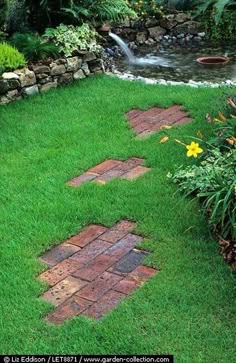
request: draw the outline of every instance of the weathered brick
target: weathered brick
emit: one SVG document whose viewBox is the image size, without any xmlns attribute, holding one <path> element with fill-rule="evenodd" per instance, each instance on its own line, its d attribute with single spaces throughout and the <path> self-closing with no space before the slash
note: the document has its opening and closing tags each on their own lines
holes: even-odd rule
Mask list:
<svg viewBox="0 0 236 363">
<path fill-rule="evenodd" d="M 112 271 L 120 273 L 128 273 L 132 272 L 135 268 L 143 263 L 144 259 L 148 254 L 148 252 L 138 250 L 134 249 L 128 253 L 117 262 L 113 268 Z"/>
<path fill-rule="evenodd" d="M 149 122 L 145 120 L 146 121 L 144 121 L 140 123 L 136 126 L 134 128 L 135 132 L 138 134 L 148 129 L 149 129 L 150 125 L 149 127 Z"/>
<path fill-rule="evenodd" d="M 126 172 L 122 170 L 118 170 L 115 168 L 99 176 L 96 180 L 96 182 L 100 182 L 102 181 L 106 182 L 110 180 L 115 178 L 120 177 Z"/>
<path fill-rule="evenodd" d="M 44 254 L 44 255 L 40 257 L 40 260 L 45 263 L 50 267 L 52 267 L 54 266 L 65 259 L 71 256 L 80 250 L 80 248 L 74 245 L 72 245 L 68 243 L 64 243 L 55 247 L 49 251 Z"/>
<path fill-rule="evenodd" d="M 103 297 L 90 307 L 81 314 L 92 318 L 99 318 L 110 311 L 111 310 L 115 308 L 126 295 L 123 294 L 113 290 L 109 290 Z"/>
<path fill-rule="evenodd" d="M 121 221 L 115 225 L 101 236 L 101 239 L 108 242 L 113 243 L 114 243 L 121 239 L 127 234 L 132 231 L 135 227 L 135 223 L 128 221 Z"/>
<path fill-rule="evenodd" d="M 150 267 L 144 266 L 138 266 L 134 271 L 129 274 L 129 277 L 135 280 L 137 284 L 139 284 L 146 281 L 158 273 L 159 272 L 155 269 Z"/>
<path fill-rule="evenodd" d="M 75 295 L 74 295 L 56 308 L 52 313 L 48 314 L 47 319 L 48 322 L 55 324 L 60 324 L 64 322 L 64 320 L 72 318 L 80 314 L 85 310 L 91 305 L 91 302 L 82 298 L 79 297 Z"/>
<path fill-rule="evenodd" d="M 113 287 L 113 290 L 127 295 L 131 293 L 136 289 L 139 287 L 139 283 L 135 281 L 135 279 L 131 277 L 129 276 L 131 275 L 128 275 L 120 281 Z"/>
<path fill-rule="evenodd" d="M 42 280 L 51 286 L 53 286 L 57 284 L 57 283 L 70 275 L 78 269 L 78 264 L 77 262 L 72 260 L 66 259 L 55 266 L 51 269 L 46 271 L 40 275 L 39 275 L 38 279 Z"/>
<path fill-rule="evenodd" d="M 98 175 L 104 174 L 106 172 L 114 168 L 122 163 L 122 162 L 117 160 L 111 159 L 109 160 L 107 160 L 100 164 L 88 170 L 87 172 L 90 173 Z"/>
<path fill-rule="evenodd" d="M 147 172 L 151 170 L 152 169 L 142 166 L 138 166 L 136 167 L 130 171 L 126 173 L 122 176 L 122 178 L 132 180 L 137 178 L 141 176 Z"/>
<path fill-rule="evenodd" d="M 134 109 L 130 111 L 125 115 L 129 118 L 132 119 L 143 113 L 143 110 L 136 109 Z"/>
<path fill-rule="evenodd" d="M 112 245 L 109 249 L 104 252 L 104 256 L 105 255 L 113 257 L 118 260 L 134 248 L 136 244 L 143 240 L 143 238 L 139 236 L 132 234 L 129 233 L 123 238 L 116 243 Z"/>
<path fill-rule="evenodd" d="M 108 272 L 104 272 L 104 273 L 91 283 L 89 284 L 81 290 L 79 291 L 77 295 L 88 300 L 92 301 L 96 301 L 100 298 L 115 285 L 122 279 L 122 277 Z"/>
<path fill-rule="evenodd" d="M 101 254 L 85 266 L 73 273 L 73 276 L 78 277 L 84 279 L 88 281 L 92 281 L 106 270 L 112 265 L 115 263 L 116 259 L 112 256 Z"/>
<path fill-rule="evenodd" d="M 68 184 L 69 186 L 78 187 L 82 184 L 86 182 L 91 181 L 97 178 L 96 177 L 96 176 L 92 174 L 86 173 L 83 174 L 75 178 L 68 182 Z"/>
<path fill-rule="evenodd" d="M 74 236 L 67 241 L 69 243 L 80 247 L 84 247 L 91 242 L 107 231 L 107 228 L 103 226 L 99 225 L 91 225 L 87 227 L 81 232 L 77 235 Z"/>
<path fill-rule="evenodd" d="M 73 277 L 69 276 L 60 282 L 45 293 L 42 297 L 43 299 L 56 306 L 58 306 L 64 302 L 69 298 L 76 292 L 84 287 L 87 283 L 86 281 Z"/>
<path fill-rule="evenodd" d="M 100 239 L 96 239 L 77 253 L 76 253 L 70 258 L 78 262 L 79 267 L 84 265 L 96 257 L 101 254 L 107 249 L 111 246 L 111 244 Z"/>
</svg>

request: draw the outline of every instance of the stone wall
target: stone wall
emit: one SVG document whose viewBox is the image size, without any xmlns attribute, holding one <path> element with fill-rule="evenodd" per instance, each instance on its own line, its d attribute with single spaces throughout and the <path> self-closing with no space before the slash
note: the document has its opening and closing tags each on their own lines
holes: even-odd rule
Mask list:
<svg viewBox="0 0 236 363">
<path fill-rule="evenodd" d="M 131 49 L 133 45 L 138 45 L 145 44 L 150 45 L 154 43 L 160 43 L 166 46 L 174 44 L 184 46 L 184 45 L 188 46 L 190 42 L 193 43 L 201 43 L 205 37 L 205 34 L 200 23 L 192 19 L 189 13 L 176 12 L 171 14 L 166 15 L 161 19 L 149 18 L 145 20 L 136 20 L 136 21 L 127 19 L 121 24 L 113 29 L 114 32 L 130 43 Z"/>
<path fill-rule="evenodd" d="M 97 57 L 94 53 L 87 53 L 80 56 L 69 57 L 36 64 L 32 64 L 24 68 L 16 70 L 12 72 L 4 72 L 0 78 L 0 104 L 6 104 L 12 101 L 20 99 L 23 97 L 34 95 L 40 92 L 44 92 L 61 85 L 66 84 L 83 79 L 93 74 L 105 72 L 102 59 Z"/>
</svg>

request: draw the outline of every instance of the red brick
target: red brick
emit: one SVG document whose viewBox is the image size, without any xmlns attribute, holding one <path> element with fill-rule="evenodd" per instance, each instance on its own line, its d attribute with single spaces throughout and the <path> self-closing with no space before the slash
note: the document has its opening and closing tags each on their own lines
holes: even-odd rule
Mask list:
<svg viewBox="0 0 236 363">
<path fill-rule="evenodd" d="M 71 256 L 80 250 L 80 248 L 76 246 L 67 243 L 63 243 L 55 247 L 47 252 L 42 256 L 40 258 L 41 261 L 45 263 L 50 267 L 52 267 L 54 266 L 65 259 Z"/>
<path fill-rule="evenodd" d="M 139 287 L 139 283 L 134 280 L 135 279 L 129 276 L 131 275 L 127 275 L 127 276 L 116 284 L 113 288 L 116 291 L 127 295 L 129 294 Z"/>
<path fill-rule="evenodd" d="M 135 132 L 138 134 L 148 129 L 149 129 L 150 125 L 148 121 L 146 121 L 146 120 L 142 122 L 135 126 L 134 127 Z"/>
<path fill-rule="evenodd" d="M 115 285 L 122 279 L 122 277 L 108 272 L 104 272 L 104 273 L 77 293 L 77 296 L 79 296 L 85 299 L 92 301 L 96 301 L 100 298 L 109 290 Z"/>
<path fill-rule="evenodd" d="M 78 262 L 79 269 L 81 265 L 81 267 L 102 253 L 111 246 L 111 244 L 100 239 L 96 239 L 77 253 L 76 253 L 70 258 Z"/>
<path fill-rule="evenodd" d="M 143 113 L 143 110 L 135 109 L 134 109 L 130 111 L 125 115 L 129 118 L 132 119 L 136 117 L 142 113 Z"/>
<path fill-rule="evenodd" d="M 91 242 L 107 231 L 107 228 L 103 227 L 105 226 L 97 225 L 91 225 L 87 227 L 81 232 L 77 235 L 70 238 L 67 242 L 75 245 L 80 247 L 84 247 Z"/>
<path fill-rule="evenodd" d="M 80 314 L 85 310 L 91 305 L 91 302 L 75 295 L 73 295 L 73 296 L 57 307 L 52 313 L 48 314 L 47 319 L 48 322 L 55 324 L 59 324 L 63 323 L 64 320 L 72 318 Z"/>
<path fill-rule="evenodd" d="M 106 182 L 112 179 L 122 176 L 122 175 L 126 172 L 121 169 L 120 168 L 119 170 L 115 168 L 99 176 L 96 180 L 96 182 Z"/>
<path fill-rule="evenodd" d="M 133 118 L 131 118 L 130 122 L 131 126 L 135 128 L 136 127 L 142 123 L 144 123 L 148 124 L 150 119 L 157 116 L 158 115 L 162 112 L 166 110 L 165 109 L 157 108 L 154 107 L 146 111 L 141 112 L 137 117 Z"/>
<path fill-rule="evenodd" d="M 77 262 L 72 260 L 66 259 L 55 266 L 51 269 L 46 271 L 38 277 L 41 281 L 42 280 L 51 286 L 53 286 L 62 280 L 70 275 L 78 269 L 78 264 Z"/>
<path fill-rule="evenodd" d="M 111 310 L 115 308 L 126 295 L 123 294 L 113 290 L 109 290 L 103 297 L 90 307 L 81 314 L 92 318 L 99 318 L 107 313 Z"/>
<path fill-rule="evenodd" d="M 75 178 L 68 182 L 68 185 L 75 187 L 77 187 L 84 183 L 95 179 L 96 177 L 97 176 L 87 173 L 85 173 Z"/>
<path fill-rule="evenodd" d="M 101 239 L 108 242 L 113 243 L 114 243 L 123 238 L 123 237 L 134 229 L 136 224 L 132 222 L 126 221 L 121 221 L 115 225 L 101 236 Z"/>
<path fill-rule="evenodd" d="M 126 173 L 122 176 L 122 178 L 132 180 L 137 178 L 149 171 L 152 169 L 142 166 L 138 166 L 136 167 L 130 171 Z"/>
<path fill-rule="evenodd" d="M 170 124 L 177 123 L 177 122 L 185 117 L 186 117 L 186 112 L 182 111 L 178 111 L 168 116 L 167 122 Z"/>
<path fill-rule="evenodd" d="M 135 270 L 131 272 L 128 276 L 132 279 L 138 284 L 140 284 L 148 280 L 152 277 L 158 273 L 158 272 L 156 269 L 141 265 L 143 266 L 138 266 Z"/>
<path fill-rule="evenodd" d="M 80 279 L 69 276 L 54 286 L 43 295 L 42 298 L 52 304 L 56 306 L 58 306 L 64 302 L 79 290 L 84 287 L 87 283 L 86 281 L 80 280 Z"/>
<path fill-rule="evenodd" d="M 164 119 L 168 121 L 168 117 L 181 110 L 179 105 L 175 105 L 170 107 L 169 108 L 164 110 L 160 113 L 157 115 L 153 115 L 155 116 L 150 117 L 150 119 L 149 119 L 151 123 L 155 123 L 160 121 Z"/>
<path fill-rule="evenodd" d="M 143 238 L 139 236 L 132 234 L 129 233 L 123 238 L 116 243 L 114 245 L 104 252 L 104 255 L 110 256 L 118 260 L 134 248 L 136 244 L 143 240 Z"/>
<path fill-rule="evenodd" d="M 88 173 L 92 173 L 95 174 L 100 175 L 114 168 L 122 163 L 122 162 L 117 160 L 111 159 L 112 160 L 107 160 L 100 164 L 92 168 L 87 171 Z"/>
<path fill-rule="evenodd" d="M 78 277 L 79 277 L 88 281 L 92 281 L 106 270 L 112 265 L 116 262 L 116 259 L 112 256 L 101 254 L 85 266 L 73 273 L 73 276 Z"/>
</svg>

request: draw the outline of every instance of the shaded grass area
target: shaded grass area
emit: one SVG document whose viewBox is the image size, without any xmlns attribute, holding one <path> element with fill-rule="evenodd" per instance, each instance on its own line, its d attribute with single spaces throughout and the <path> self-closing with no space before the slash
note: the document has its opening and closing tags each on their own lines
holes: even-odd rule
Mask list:
<svg viewBox="0 0 236 363">
<path fill-rule="evenodd" d="M 185 149 L 173 141 L 160 145 L 160 139 L 167 134 L 172 138 L 176 137 L 188 143 L 199 130 L 206 136 L 211 133 L 213 127 L 205 122 L 205 114 L 223 110 L 225 103 L 224 91 L 217 89 L 193 89 L 186 87 L 164 87 L 125 82 L 105 76 L 84 81 L 77 84 L 4 107 L 0 108 L 0 160 L 1 164 L 0 195 L 1 204 L 0 215 L 0 279 L 1 283 L 0 304 L 0 354 L 64 354 L 68 353 L 99 354 L 156 354 L 167 353 L 174 354 L 178 362 L 233 362 L 235 355 L 235 282 L 230 270 L 219 254 L 217 244 L 210 236 L 205 218 L 201 215 L 198 204 L 182 197 L 166 176 L 168 172 L 174 172 L 181 164 L 185 165 L 195 161 L 187 159 Z M 43 317 L 53 308 L 38 297 L 48 288 L 35 277 L 46 268 L 38 262 L 37 257 L 51 247 L 78 232 L 87 224 L 98 223 L 110 226 L 122 218 L 138 221 L 137 232 L 142 234 L 148 239 L 141 245 L 152 252 L 145 264 L 161 269 L 160 273 L 135 293 L 101 321 L 96 321 L 84 318 L 75 318 L 58 327 L 44 323 Z M 194 120 L 190 124 L 158 133 L 142 141 L 136 139 L 124 115 L 129 109 L 138 107 L 145 109 L 151 106 L 167 107 L 176 104 L 182 104 L 191 114 Z M 143 157 L 152 171 L 133 182 L 125 180 L 114 180 L 104 186 L 88 183 L 76 189 L 67 186 L 66 181 L 109 158 L 124 160 L 133 156 Z"/>
</svg>

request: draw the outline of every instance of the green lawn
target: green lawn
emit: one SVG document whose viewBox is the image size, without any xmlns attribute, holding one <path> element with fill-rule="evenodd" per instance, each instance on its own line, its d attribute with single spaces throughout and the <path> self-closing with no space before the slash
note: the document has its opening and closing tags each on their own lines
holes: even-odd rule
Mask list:
<svg viewBox="0 0 236 363">
<path fill-rule="evenodd" d="M 235 280 L 230 269 L 219 254 L 217 243 L 210 236 L 205 218 L 201 214 L 196 203 L 183 197 L 166 177 L 169 171 L 175 171 L 181 164 L 194 163 L 193 159 L 187 159 L 185 149 L 175 142 L 160 144 L 160 139 L 167 134 L 187 142 L 200 130 L 205 136 L 211 132 L 213 126 L 205 122 L 205 113 L 214 113 L 225 106 L 225 91 L 217 89 L 198 89 L 186 87 L 149 86 L 144 84 L 127 82 L 102 76 L 83 81 L 74 85 L 0 108 L 0 154 L 1 166 L 0 189 L 0 243 L 0 354 L 60 354 L 65 353 L 110 354 L 167 353 L 174 354 L 178 362 L 235 362 Z M 148 240 L 143 245 L 152 252 L 145 264 L 159 268 L 161 272 L 126 300 L 115 310 L 101 321 L 77 318 L 68 321 L 59 327 L 46 324 L 42 318 L 53 308 L 38 297 L 48 288 L 35 278 L 45 268 L 36 258 L 46 250 L 81 230 L 86 224 L 99 223 L 110 226 L 122 218 L 136 220 L 138 224 L 136 232 L 143 234 Z M 187 125 L 156 134 L 145 140 L 136 140 L 124 114 L 133 107 L 147 108 L 154 105 L 167 107 L 175 103 L 182 104 L 191 114 L 194 121 Z M 125 180 L 114 180 L 104 186 L 88 183 L 77 189 L 66 186 L 66 181 L 108 158 L 126 159 L 132 156 L 144 157 L 152 171 L 133 182 Z"/>
</svg>

